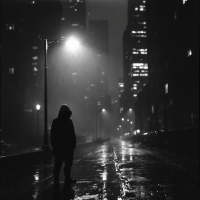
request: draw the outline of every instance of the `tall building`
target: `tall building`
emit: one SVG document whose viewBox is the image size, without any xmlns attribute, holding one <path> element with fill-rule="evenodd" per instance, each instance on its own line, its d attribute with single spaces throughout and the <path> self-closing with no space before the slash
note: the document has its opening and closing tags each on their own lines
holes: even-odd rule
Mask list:
<svg viewBox="0 0 200 200">
<path fill-rule="evenodd" d="M 107 76 L 108 64 L 109 48 L 109 44 L 108 25 L 108 21 L 106 20 L 90 20 L 89 23 L 89 31 L 90 44 L 92 48 L 96 55 L 96 66 L 95 66 L 97 70 L 96 72 L 97 74 L 96 85 L 98 89 L 99 92 L 98 92 L 100 96 L 103 96 L 108 94 L 108 81 Z"/>
<path fill-rule="evenodd" d="M 145 132 L 155 132 L 180 131 L 181 134 L 186 133 L 192 137 L 192 132 L 191 128 L 199 127 L 199 0 L 180 0 L 168 1 L 152 0 L 147 2 L 147 13 L 148 45 L 149 82 L 147 87 L 138 98 L 135 107 L 140 108 L 136 113 L 136 118 L 141 120 L 136 125 L 138 129 L 145 130 Z M 141 117 L 141 113 L 143 113 L 143 117 Z"/>
<path fill-rule="evenodd" d="M 63 11 L 62 24 L 62 35 L 63 37 L 67 37 L 69 35 L 75 35 L 73 34 L 80 36 L 80 37 L 85 34 L 86 28 L 86 4 L 85 0 L 62 0 L 61 3 L 63 7 Z"/>
<path fill-rule="evenodd" d="M 146 0 L 128 0 L 128 24 L 123 36 L 123 62 L 124 84 L 124 98 L 125 98 L 124 112 L 126 112 L 128 108 L 133 106 L 138 94 L 142 89 L 148 81 L 148 75 L 147 52 L 147 37 L 146 14 Z"/>
<path fill-rule="evenodd" d="M 2 38 L 1 42 L 2 48 L 1 78 L 2 82 L 1 86 L 2 96 L 1 100 L 2 104 L 1 108 L 2 120 L 2 138 L 12 140 L 28 137 L 36 133 L 36 109 L 35 107 L 37 103 L 42 104 L 43 100 L 44 78 L 43 79 L 44 67 L 44 38 L 53 39 L 60 37 L 60 24 L 62 13 L 62 8 L 58 0 L 50 2 L 45 0 L 39 1 L 31 1 L 27 0 L 23 1 L 11 1 L 4 1 L 1 3 L 2 7 L 1 30 Z M 43 119 L 39 124 L 43 125 Z"/>
</svg>

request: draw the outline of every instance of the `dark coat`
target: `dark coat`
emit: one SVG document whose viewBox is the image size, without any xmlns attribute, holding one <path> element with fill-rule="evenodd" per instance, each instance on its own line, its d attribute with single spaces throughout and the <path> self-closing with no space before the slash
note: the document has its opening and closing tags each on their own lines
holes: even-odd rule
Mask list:
<svg viewBox="0 0 200 200">
<path fill-rule="evenodd" d="M 53 150 L 53 154 L 65 154 L 70 151 L 73 151 L 76 146 L 76 137 L 74 128 L 72 120 L 70 118 L 72 114 L 72 113 L 68 106 L 66 105 L 62 105 L 59 112 L 58 117 L 53 120 L 51 128 L 51 136 L 50 134 L 51 139 L 51 143 Z"/>
</svg>

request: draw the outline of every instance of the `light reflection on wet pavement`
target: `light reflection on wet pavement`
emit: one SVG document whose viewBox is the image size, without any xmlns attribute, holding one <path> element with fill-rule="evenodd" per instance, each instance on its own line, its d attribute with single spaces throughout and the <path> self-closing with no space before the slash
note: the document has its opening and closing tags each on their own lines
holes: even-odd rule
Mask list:
<svg viewBox="0 0 200 200">
<path fill-rule="evenodd" d="M 114 148 L 115 159 L 115 163 L 118 175 L 121 181 L 122 195 L 122 199 L 130 200 L 134 199 L 141 200 L 139 199 L 158 200 L 156 199 L 163 200 L 194 200 L 199 199 L 199 176 L 194 177 L 190 176 L 187 171 L 183 171 L 179 168 L 175 167 L 173 163 L 166 162 L 165 159 L 154 155 L 143 149 L 139 148 L 139 146 L 135 144 L 132 144 L 129 142 L 122 141 L 118 143 L 115 143 Z"/>
<path fill-rule="evenodd" d="M 57 187 L 53 186 L 53 178 L 52 174 L 53 164 L 53 160 L 52 160 L 45 164 L 40 165 L 30 170 L 23 171 L 17 174 L 7 176 L 2 185 L 1 199 L 4 200 L 16 199 L 23 200 L 98 200 L 153 200 L 194 200 L 199 199 L 199 176 L 189 174 L 188 171 L 171 163 L 169 157 L 167 161 L 157 153 L 147 149 L 143 148 L 138 144 L 133 144 L 127 141 L 113 141 L 111 142 L 107 142 L 101 145 L 91 145 L 80 150 L 82 151 L 75 152 L 74 159 L 74 163 L 72 171 L 72 178 L 76 179 L 78 183 L 68 187 L 64 186 L 64 174 L 62 169 L 60 176 L 60 185 Z"/>
</svg>

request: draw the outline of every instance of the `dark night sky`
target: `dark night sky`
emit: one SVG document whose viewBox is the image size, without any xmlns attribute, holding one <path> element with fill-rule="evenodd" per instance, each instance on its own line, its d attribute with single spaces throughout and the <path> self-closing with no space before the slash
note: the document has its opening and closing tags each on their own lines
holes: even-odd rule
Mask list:
<svg viewBox="0 0 200 200">
<path fill-rule="evenodd" d="M 114 100 L 118 99 L 118 97 L 117 78 L 123 76 L 122 44 L 123 31 L 125 30 L 127 23 L 127 0 L 86 0 L 87 14 L 89 11 L 90 15 L 87 15 L 87 20 L 97 19 L 104 20 L 108 20 L 109 28 L 109 61 L 108 65 L 110 69 L 109 71 L 110 71 L 108 75 L 109 83 L 109 93 L 112 97 L 113 101 Z"/>
</svg>

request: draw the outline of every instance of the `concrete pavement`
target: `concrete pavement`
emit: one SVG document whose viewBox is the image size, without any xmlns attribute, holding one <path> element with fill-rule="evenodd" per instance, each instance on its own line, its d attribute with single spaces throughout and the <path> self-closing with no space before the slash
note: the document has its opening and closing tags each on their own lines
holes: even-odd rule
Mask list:
<svg viewBox="0 0 200 200">
<path fill-rule="evenodd" d="M 199 186 L 198 161 L 190 161 L 191 167 L 185 158 L 181 158 L 176 155 L 171 155 L 158 150 L 148 148 L 137 143 L 133 143 L 126 141 L 117 140 L 100 144 L 91 145 L 75 151 L 74 162 L 72 172 L 72 178 L 76 179 L 78 183 L 68 187 L 64 186 L 64 178 L 63 169 L 60 175 L 60 183 L 59 187 L 54 187 L 52 174 L 53 166 L 53 160 L 34 167 L 31 169 L 14 174 L 9 174 L 3 179 L 1 189 L 1 199 L 4 200 L 16 199 L 23 200 L 74 200 L 135 200 L 145 199 L 152 200 L 193 200 L 199 199 Z"/>
</svg>

